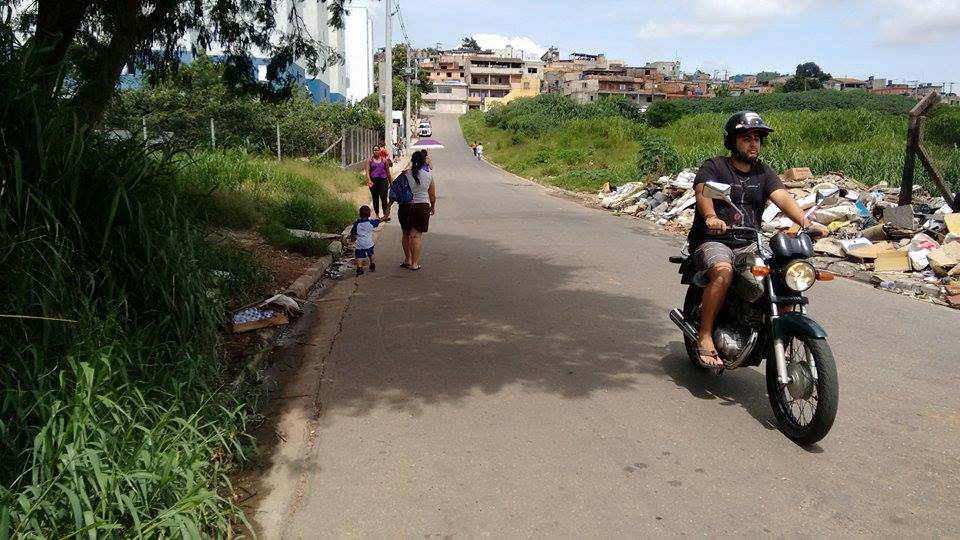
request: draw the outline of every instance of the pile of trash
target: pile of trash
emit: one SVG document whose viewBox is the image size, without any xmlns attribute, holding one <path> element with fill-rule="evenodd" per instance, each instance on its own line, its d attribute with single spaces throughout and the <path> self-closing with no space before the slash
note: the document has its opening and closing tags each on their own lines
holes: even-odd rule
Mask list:
<svg viewBox="0 0 960 540">
<path fill-rule="evenodd" d="M 954 213 L 943 197 L 934 197 L 918 186 L 913 190 L 912 205 L 898 206 L 900 188 L 891 188 L 885 181 L 870 187 L 840 174 L 814 176 L 808 168 L 792 168 L 780 175 L 787 188 L 811 219 L 826 226 L 832 234 L 816 242 L 814 264 L 822 269 L 870 283 L 881 288 L 960 308 L 960 213 Z M 673 176 L 664 176 L 646 183 L 631 182 L 615 188 L 606 184 L 597 197 L 601 206 L 619 213 L 645 218 L 673 231 L 685 233 L 691 228 L 695 216 L 694 169 L 686 169 Z M 797 227 L 771 203 L 762 215 L 763 231 L 767 235 Z"/>
</svg>

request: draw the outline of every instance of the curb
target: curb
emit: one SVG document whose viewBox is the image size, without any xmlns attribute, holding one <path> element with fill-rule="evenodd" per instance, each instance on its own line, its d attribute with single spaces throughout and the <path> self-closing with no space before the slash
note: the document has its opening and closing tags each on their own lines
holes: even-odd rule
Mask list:
<svg viewBox="0 0 960 540">
<path fill-rule="evenodd" d="M 274 349 L 277 343 L 277 338 L 280 332 L 289 325 L 274 327 L 257 332 L 260 339 L 260 347 L 249 357 L 241 371 L 231 383 L 232 388 L 237 391 L 242 388 L 247 379 L 254 376 L 259 370 L 264 361 Z M 333 258 L 330 254 L 322 257 L 291 284 L 283 294 L 291 294 L 299 299 L 305 299 L 311 290 L 322 277 L 327 268 L 332 264 Z"/>
<path fill-rule="evenodd" d="M 324 272 L 333 262 L 333 258 L 330 254 L 322 257 L 313 265 L 309 268 L 286 289 L 285 294 L 289 293 L 300 299 L 305 299 L 310 290 L 322 276 Z"/>
</svg>

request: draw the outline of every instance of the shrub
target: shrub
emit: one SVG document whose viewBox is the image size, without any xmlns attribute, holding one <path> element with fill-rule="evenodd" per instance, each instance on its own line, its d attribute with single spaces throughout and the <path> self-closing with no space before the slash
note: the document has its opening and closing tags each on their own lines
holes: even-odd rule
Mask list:
<svg viewBox="0 0 960 540">
<path fill-rule="evenodd" d="M 647 124 L 653 127 L 663 127 L 679 119 L 685 114 L 684 107 L 676 101 L 672 100 L 654 102 L 648 109 L 644 117 Z"/>
<path fill-rule="evenodd" d="M 641 177 L 659 176 L 673 173 L 681 168 L 681 160 L 668 139 L 659 135 L 648 134 L 641 141 L 641 148 L 637 157 L 636 172 Z"/>
</svg>

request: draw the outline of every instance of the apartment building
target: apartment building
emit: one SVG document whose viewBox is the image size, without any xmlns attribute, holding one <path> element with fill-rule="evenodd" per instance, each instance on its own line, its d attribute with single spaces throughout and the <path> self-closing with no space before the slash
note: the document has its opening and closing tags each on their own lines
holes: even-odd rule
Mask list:
<svg viewBox="0 0 960 540">
<path fill-rule="evenodd" d="M 469 87 L 468 102 L 470 108 L 485 108 L 485 101 L 489 98 L 503 98 L 514 88 L 521 85 L 525 72 L 524 60 L 517 58 L 505 58 L 492 56 L 478 55 L 466 59 L 465 72 L 466 81 Z"/>
<path fill-rule="evenodd" d="M 443 54 L 437 58 L 421 64 L 421 68 L 429 73 L 430 80 L 434 82 L 455 81 L 465 82 L 466 78 L 466 56 L 458 55 Z"/>
<path fill-rule="evenodd" d="M 463 80 L 448 80 L 434 82 L 434 92 L 422 95 L 422 102 L 421 111 L 427 113 L 465 113 L 468 109 L 468 86 Z"/>
<path fill-rule="evenodd" d="M 824 84 L 825 88 L 837 90 L 865 90 L 867 85 L 865 81 L 859 79 L 835 77 L 828 80 Z"/>
<path fill-rule="evenodd" d="M 666 94 L 658 89 L 655 81 L 641 77 L 635 77 L 627 75 L 627 68 L 617 68 L 615 69 L 600 69 L 586 70 L 581 73 L 567 73 L 563 81 L 561 93 L 582 104 L 594 102 L 607 97 L 621 97 L 639 105 L 646 105 L 666 98 Z"/>
</svg>

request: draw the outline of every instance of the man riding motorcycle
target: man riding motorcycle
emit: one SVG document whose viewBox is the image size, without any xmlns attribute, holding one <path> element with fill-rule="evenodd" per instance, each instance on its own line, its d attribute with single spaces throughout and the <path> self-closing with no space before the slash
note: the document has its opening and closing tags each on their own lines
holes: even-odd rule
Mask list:
<svg viewBox="0 0 960 540">
<path fill-rule="evenodd" d="M 730 116 L 724 127 L 724 145 L 730 152 L 730 156 L 720 156 L 704 160 L 694 180 L 697 212 L 688 239 L 692 256 L 698 271 L 706 271 L 709 282 L 703 291 L 700 326 L 697 345 L 700 365 L 709 368 L 722 368 L 724 364 L 716 350 L 713 338 L 713 329 L 716 318 L 734 278 L 733 260 L 736 254 L 758 249 L 754 239 L 747 239 L 727 232 L 727 227 L 733 225 L 760 228 L 762 214 L 768 200 L 781 209 L 785 215 L 803 228 L 821 235 L 827 235 L 827 228 L 805 217 L 803 211 L 771 168 L 758 159 L 765 137 L 773 131 L 756 112 L 740 111 Z M 704 183 L 710 181 L 720 182 L 732 186 L 730 197 L 746 214 L 725 202 L 708 198 L 703 195 Z"/>
</svg>

